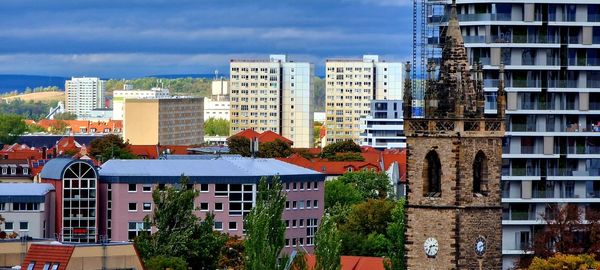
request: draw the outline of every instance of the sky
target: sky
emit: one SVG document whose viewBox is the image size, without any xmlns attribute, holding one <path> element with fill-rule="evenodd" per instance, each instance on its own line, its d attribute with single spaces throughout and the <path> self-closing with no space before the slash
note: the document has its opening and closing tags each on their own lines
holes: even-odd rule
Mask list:
<svg viewBox="0 0 600 270">
<path fill-rule="evenodd" d="M 324 63 L 326 58 L 360 58 L 364 54 L 377 54 L 387 61 L 407 61 L 410 57 L 412 44 L 412 0 L 182 0 L 2 0 L 0 11 L 0 74 L 18 74 L 64 76 L 97 76 L 105 78 L 129 78 L 161 74 L 211 74 L 216 70 L 227 74 L 229 59 L 240 58 L 260 59 L 272 54 L 287 54 L 290 61 L 315 63 L 317 74 L 324 74 Z"/>
</svg>

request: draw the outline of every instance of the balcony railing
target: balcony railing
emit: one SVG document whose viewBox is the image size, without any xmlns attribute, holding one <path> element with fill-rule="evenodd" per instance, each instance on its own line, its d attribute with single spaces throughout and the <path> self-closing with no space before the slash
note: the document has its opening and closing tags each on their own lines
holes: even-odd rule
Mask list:
<svg viewBox="0 0 600 270">
<path fill-rule="evenodd" d="M 511 21 L 511 14 L 509 13 L 501 13 L 497 14 L 485 13 L 482 13 L 478 14 L 459 14 L 458 16 L 458 20 L 462 22 L 473 21 Z"/>
<path fill-rule="evenodd" d="M 413 132 L 417 133 L 442 132 L 465 131 L 504 131 L 504 119 L 488 119 L 475 120 L 469 119 L 416 119 L 406 120 L 405 123 L 406 133 Z"/>
<path fill-rule="evenodd" d="M 503 167 L 503 175 L 508 176 L 540 176 L 540 168 L 533 168 L 535 167 L 527 168 L 514 168 L 513 166 L 512 170 L 507 170 Z"/>
<path fill-rule="evenodd" d="M 600 146 L 592 146 L 588 145 L 584 146 L 585 145 L 580 145 L 576 147 L 574 146 L 570 146 L 567 148 L 569 154 L 600 154 Z"/>
</svg>

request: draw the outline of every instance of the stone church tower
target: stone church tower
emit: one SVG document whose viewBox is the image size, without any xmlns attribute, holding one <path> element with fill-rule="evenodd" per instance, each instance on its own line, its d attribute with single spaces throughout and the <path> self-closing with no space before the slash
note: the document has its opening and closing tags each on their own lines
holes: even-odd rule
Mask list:
<svg viewBox="0 0 600 270">
<path fill-rule="evenodd" d="M 485 102 L 481 64 L 469 65 L 457 17 L 456 4 L 452 3 L 438 78 L 433 79 L 435 67 L 431 63 L 425 98 L 425 118 L 411 118 L 411 104 L 406 100 L 412 100 L 410 82 L 406 82 L 404 115 L 408 149 L 408 174 L 406 251 L 408 270 L 449 269 L 501 269 L 502 261 L 501 245 L 502 237 L 501 220 L 502 212 L 500 187 L 502 143 L 505 127 L 504 121 L 505 93 L 502 78 L 497 92 L 498 112 L 494 117 L 484 117 Z M 503 79 L 503 67 L 500 72 Z"/>
</svg>

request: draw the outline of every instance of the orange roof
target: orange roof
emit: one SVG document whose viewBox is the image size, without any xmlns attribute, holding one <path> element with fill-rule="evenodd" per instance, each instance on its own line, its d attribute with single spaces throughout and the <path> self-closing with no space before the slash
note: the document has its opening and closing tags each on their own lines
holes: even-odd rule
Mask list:
<svg viewBox="0 0 600 270">
<path fill-rule="evenodd" d="M 262 134 L 255 131 L 251 129 L 246 129 L 232 136 L 241 136 L 246 138 L 250 140 L 257 138 L 259 142 L 272 142 L 278 139 L 284 142 L 291 144 L 294 142 L 272 131 L 268 130 L 262 133 Z"/>
<path fill-rule="evenodd" d="M 341 270 L 384 270 L 383 262 L 383 258 L 379 257 L 352 256 L 351 256 L 341 256 L 340 260 L 341 262 Z M 305 256 L 307 264 L 309 270 L 314 270 L 316 263 L 316 256 L 311 254 L 306 254 Z"/>
<path fill-rule="evenodd" d="M 42 270 L 45 263 L 59 263 L 58 270 L 64 270 L 66 269 L 74 249 L 74 246 L 70 245 L 36 244 L 32 244 L 28 251 L 24 261 L 20 269 L 28 269 L 29 262 L 35 262 L 34 270 Z"/>
<path fill-rule="evenodd" d="M 189 147 L 190 148 L 194 146 L 169 145 L 129 145 L 129 148 L 133 154 L 140 157 L 144 157 L 148 159 L 156 159 L 164 152 L 168 149 L 170 154 L 183 155 L 187 155 Z"/>
<path fill-rule="evenodd" d="M 406 182 L 407 160 L 407 153 L 405 149 L 390 149 L 383 151 L 382 155 L 383 165 L 385 170 L 388 170 L 391 164 L 397 162 L 399 167 L 400 177 L 401 182 Z"/>
<path fill-rule="evenodd" d="M 123 125 L 122 120 L 97 121 L 77 120 L 60 120 L 42 119 L 36 123 L 32 122 L 48 130 L 60 121 L 64 122 L 68 128 L 70 128 L 72 133 L 92 133 L 92 129 L 94 129 L 96 133 L 110 133 L 121 132 Z M 85 128 L 85 132 L 81 131 Z"/>
<path fill-rule="evenodd" d="M 380 171 L 380 166 L 376 163 L 369 162 L 365 161 L 329 161 L 324 159 L 318 158 L 313 159 L 309 160 L 297 154 L 294 154 L 289 157 L 285 158 L 277 158 L 279 160 L 292 164 L 317 171 L 329 175 L 341 175 L 349 171 L 356 171 L 368 169 L 373 169 L 376 171 Z"/>
</svg>

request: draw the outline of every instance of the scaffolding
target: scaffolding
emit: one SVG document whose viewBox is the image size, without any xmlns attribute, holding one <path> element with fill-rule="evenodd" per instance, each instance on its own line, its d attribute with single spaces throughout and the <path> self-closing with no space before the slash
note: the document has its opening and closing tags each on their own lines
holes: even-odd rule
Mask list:
<svg viewBox="0 0 600 270">
<path fill-rule="evenodd" d="M 426 85 L 427 67 L 429 62 L 434 62 L 439 68 L 441 57 L 441 51 L 444 41 L 442 37 L 447 23 L 446 11 L 446 7 L 450 1 L 448 0 L 413 0 L 413 72 L 412 70 L 413 107 L 417 111 L 413 111 L 413 115 L 422 116 L 423 101 Z"/>
</svg>

